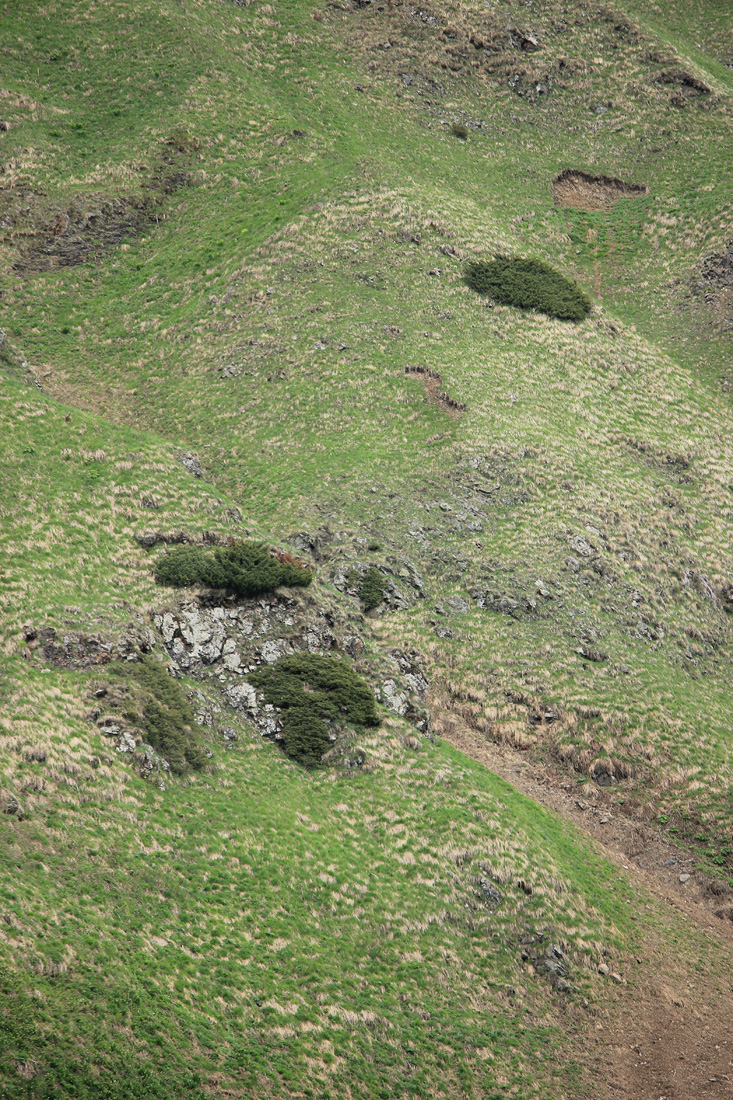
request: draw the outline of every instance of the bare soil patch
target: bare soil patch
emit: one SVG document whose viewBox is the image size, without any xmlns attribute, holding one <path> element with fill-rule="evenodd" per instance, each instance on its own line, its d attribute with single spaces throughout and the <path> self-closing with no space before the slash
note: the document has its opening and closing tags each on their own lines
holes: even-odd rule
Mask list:
<svg viewBox="0 0 733 1100">
<path fill-rule="evenodd" d="M 580 170 L 564 169 L 553 181 L 552 186 L 553 197 L 556 204 L 590 212 L 595 212 L 612 209 L 623 197 L 639 198 L 649 194 L 649 188 L 642 184 L 631 184 L 617 178 L 604 176 L 594 176 Z"/>
<path fill-rule="evenodd" d="M 156 162 L 141 181 L 141 194 L 111 196 L 100 191 L 76 196 L 70 204 L 62 206 L 50 200 L 45 192 L 28 190 L 23 184 L 0 188 L 0 243 L 10 246 L 15 254 L 11 267 L 19 274 L 34 274 L 56 268 L 76 266 L 95 259 L 108 249 L 142 233 L 151 225 L 166 218 L 166 199 L 181 188 L 193 183 L 187 165 L 199 145 L 184 132 L 177 132 L 164 143 Z"/>
<path fill-rule="evenodd" d="M 418 376 L 424 384 L 425 391 L 428 397 L 449 411 L 460 415 L 466 411 L 466 404 L 457 401 L 442 389 L 442 376 L 436 371 L 421 365 L 407 365 L 404 370 L 405 374 Z"/>
</svg>

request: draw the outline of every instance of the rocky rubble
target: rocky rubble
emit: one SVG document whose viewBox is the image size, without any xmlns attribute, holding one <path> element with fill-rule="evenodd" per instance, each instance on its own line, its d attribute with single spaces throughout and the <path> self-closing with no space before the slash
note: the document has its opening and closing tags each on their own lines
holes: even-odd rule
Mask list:
<svg viewBox="0 0 733 1100">
<path fill-rule="evenodd" d="M 392 557 L 377 567 L 382 577 L 383 589 L 383 603 L 375 610 L 377 614 L 381 611 L 407 609 L 417 599 L 425 597 L 424 581 L 413 562 L 407 559 Z M 354 598 L 359 599 L 361 581 L 372 566 L 359 561 L 341 561 L 334 569 L 331 575 L 334 586 L 341 592 Z"/>
<path fill-rule="evenodd" d="M 39 650 L 46 662 L 58 668 L 77 669 L 106 664 L 116 660 L 136 659 L 139 652 L 149 652 L 155 641 L 151 631 L 143 627 L 137 627 L 115 638 L 97 634 L 89 634 L 79 631 L 66 631 L 60 635 L 54 627 L 36 628 L 30 624 L 24 627 L 23 636 L 30 651 Z"/>
</svg>

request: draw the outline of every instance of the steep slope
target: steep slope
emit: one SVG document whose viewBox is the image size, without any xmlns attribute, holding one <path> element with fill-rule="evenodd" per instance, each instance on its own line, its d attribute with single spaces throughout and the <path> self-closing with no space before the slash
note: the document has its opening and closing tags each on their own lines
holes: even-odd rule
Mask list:
<svg viewBox="0 0 733 1100">
<path fill-rule="evenodd" d="M 3 759 L 6 1079 L 9 1096 L 348 1095 L 602 1096 L 697 1087 L 674 1077 L 672 1046 L 654 1062 L 638 1058 L 618 1019 L 633 1006 L 684 1044 L 708 1043 L 710 1096 L 726 1094 L 722 1038 L 731 1012 L 730 981 L 722 977 L 733 861 L 731 755 L 733 452 L 731 446 L 731 24 L 720 4 L 521 4 L 277 3 L 69 0 L 46 8 L 1 3 L 3 76 L 0 103 L 0 400 L 7 471 L 2 490 Z M 721 932 L 692 932 L 574 830 L 454 750 L 450 740 L 484 760 L 483 744 L 527 752 L 569 790 L 685 844 Z M 337 744 L 325 769 L 304 773 L 261 738 L 278 727 L 247 685 L 247 670 L 300 650 L 337 654 L 368 679 L 383 706 L 383 726 Z M 150 565 L 167 545 L 257 537 L 314 562 L 313 590 L 255 601 L 155 586 Z M 116 661 L 146 652 L 167 662 L 193 703 L 211 763 L 178 779 L 132 738 Z M 537 257 L 579 282 L 594 304 L 581 324 L 496 304 L 465 285 L 466 263 L 500 254 Z M 602 1074 L 606 1035 L 622 1049 L 616 1077 Z M 366 616 L 362 583 L 367 571 L 384 598 Z M 691 982 L 685 1003 L 663 991 Z"/>
</svg>

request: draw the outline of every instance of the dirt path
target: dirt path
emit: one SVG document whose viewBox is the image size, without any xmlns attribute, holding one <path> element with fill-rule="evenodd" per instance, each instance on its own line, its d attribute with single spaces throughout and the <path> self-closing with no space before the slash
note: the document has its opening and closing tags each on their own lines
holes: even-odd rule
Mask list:
<svg viewBox="0 0 733 1100">
<path fill-rule="evenodd" d="M 679 958 L 670 953 L 669 940 L 651 928 L 645 930 L 645 955 L 625 962 L 630 985 L 611 987 L 597 1017 L 569 1010 L 567 1024 L 586 1058 L 594 1080 L 593 1095 L 602 1100 L 733 1100 L 733 896 L 711 894 L 708 880 L 697 871 L 694 857 L 671 845 L 656 829 L 620 815 L 611 793 L 590 783 L 580 786 L 551 769 L 506 746 L 490 743 L 456 717 L 442 713 L 443 737 L 461 751 L 481 763 L 530 798 L 562 815 L 595 840 L 605 856 L 665 903 L 679 911 L 684 921 L 710 940 L 709 959 L 693 970 L 689 951 Z"/>
</svg>

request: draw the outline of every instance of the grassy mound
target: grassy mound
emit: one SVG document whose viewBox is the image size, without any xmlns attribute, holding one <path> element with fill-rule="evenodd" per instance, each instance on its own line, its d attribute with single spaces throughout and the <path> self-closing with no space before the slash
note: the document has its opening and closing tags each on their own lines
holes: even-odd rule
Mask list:
<svg viewBox="0 0 733 1100">
<path fill-rule="evenodd" d="M 288 755 L 307 767 L 317 766 L 329 745 L 329 733 L 326 723 L 350 724 L 360 727 L 379 725 L 373 693 L 364 680 L 345 663 L 337 659 L 304 654 L 294 656 L 282 658 L 272 665 L 250 675 L 249 680 L 254 686 L 263 688 L 267 702 L 283 711 L 283 748 Z"/>
<path fill-rule="evenodd" d="M 466 274 L 466 283 L 480 294 L 490 296 L 501 303 L 523 309 L 534 309 L 562 320 L 582 321 L 591 310 L 591 302 L 578 285 L 567 279 L 548 264 L 534 259 L 499 257 L 492 261 L 478 261 L 469 265 Z"/>
<path fill-rule="evenodd" d="M 199 728 L 192 709 L 180 684 L 170 676 L 162 664 L 151 656 L 145 655 L 140 661 L 121 664 L 117 670 L 119 675 L 129 680 L 133 680 L 140 690 L 142 714 L 131 715 L 144 731 L 150 743 L 168 762 L 174 774 L 182 774 L 189 768 L 200 769 L 206 762 L 206 756 L 198 741 L 197 732 Z"/>
<path fill-rule="evenodd" d="M 211 554 L 196 546 L 185 546 L 174 549 L 157 561 L 154 569 L 156 581 L 160 584 L 175 587 L 185 587 L 198 584 L 213 588 L 232 589 L 237 595 L 249 597 L 272 591 L 281 586 L 308 586 L 313 578 L 313 573 L 285 552 L 273 553 L 265 544 L 253 542 L 236 542 L 229 546 L 215 549 Z"/>
</svg>

